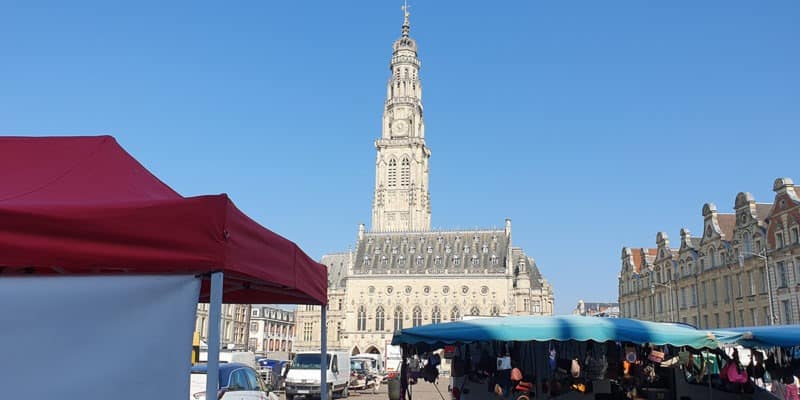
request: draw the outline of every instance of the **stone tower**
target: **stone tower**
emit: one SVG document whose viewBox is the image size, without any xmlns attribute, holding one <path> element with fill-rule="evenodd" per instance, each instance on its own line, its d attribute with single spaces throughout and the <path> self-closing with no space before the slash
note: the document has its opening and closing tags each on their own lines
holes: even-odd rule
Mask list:
<svg viewBox="0 0 800 400">
<path fill-rule="evenodd" d="M 394 42 L 392 56 L 390 64 L 391 76 L 387 85 L 387 97 L 384 108 L 381 137 L 375 142 L 377 152 L 375 188 L 373 206 L 371 230 L 375 232 L 413 232 L 430 230 L 429 158 L 431 154 L 425 143 L 421 82 L 419 78 L 420 62 L 417 56 L 417 46 L 415 40 L 409 37 L 410 26 L 408 8 L 403 6 L 404 18 L 401 37 Z"/>
</svg>

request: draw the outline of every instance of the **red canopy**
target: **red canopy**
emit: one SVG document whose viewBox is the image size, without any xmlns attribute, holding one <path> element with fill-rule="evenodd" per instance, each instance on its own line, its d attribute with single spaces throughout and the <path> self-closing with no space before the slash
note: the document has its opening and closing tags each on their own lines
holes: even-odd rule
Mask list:
<svg viewBox="0 0 800 400">
<path fill-rule="evenodd" d="M 225 194 L 184 198 L 153 175 L 131 156 L 110 136 L 94 137 L 0 137 L 0 274 L 163 274 L 186 273 L 202 274 L 218 271 L 225 272 L 224 301 L 230 303 L 327 304 L 327 268 L 313 261 L 295 244 L 256 223 L 235 207 Z M 201 290 L 200 301 L 208 301 L 208 280 Z"/>
</svg>

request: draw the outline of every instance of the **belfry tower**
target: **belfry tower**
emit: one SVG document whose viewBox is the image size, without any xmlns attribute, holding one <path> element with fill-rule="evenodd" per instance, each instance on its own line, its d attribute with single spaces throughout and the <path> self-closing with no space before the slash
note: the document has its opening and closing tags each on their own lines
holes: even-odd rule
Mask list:
<svg viewBox="0 0 800 400">
<path fill-rule="evenodd" d="M 387 97 L 384 108 L 381 137 L 374 142 L 377 150 L 375 187 L 371 229 L 374 232 L 410 232 L 430 230 L 429 158 L 431 154 L 425 143 L 425 134 L 423 114 L 421 82 L 419 78 L 420 62 L 417 56 L 417 45 L 414 39 L 409 37 L 410 27 L 408 6 L 403 5 L 404 18 L 401 37 L 394 42 L 392 56 L 390 64 L 391 76 L 387 85 Z"/>
</svg>

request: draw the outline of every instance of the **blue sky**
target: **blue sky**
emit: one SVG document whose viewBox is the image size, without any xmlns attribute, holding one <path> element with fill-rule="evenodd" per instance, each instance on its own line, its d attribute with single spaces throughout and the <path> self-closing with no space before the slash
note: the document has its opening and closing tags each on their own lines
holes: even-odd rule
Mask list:
<svg viewBox="0 0 800 400">
<path fill-rule="evenodd" d="M 730 210 L 738 191 L 751 191 L 758 201 L 771 201 L 773 178 L 785 176 L 800 180 L 796 155 L 800 154 L 800 3 L 794 0 L 756 1 L 509 1 L 498 3 L 436 0 L 412 2 L 412 34 L 420 46 L 428 145 L 432 149 L 431 182 L 434 227 L 463 228 L 502 226 L 505 217 L 512 218 L 514 243 L 527 249 L 556 289 L 557 313 L 568 313 L 580 298 L 590 301 L 614 300 L 622 246 L 654 246 L 656 231 L 667 231 L 676 242 L 681 226 L 700 233 L 702 203 L 714 201 L 722 212 Z M 369 223 L 374 174 L 374 139 L 378 137 L 392 42 L 400 35 L 401 1 L 373 0 L 287 2 L 241 0 L 234 2 L 2 2 L 0 21 L 0 135 L 112 135 L 147 167 L 184 195 L 226 192 L 254 219 L 297 242 L 315 258 L 354 244 L 358 222 Z"/>
</svg>

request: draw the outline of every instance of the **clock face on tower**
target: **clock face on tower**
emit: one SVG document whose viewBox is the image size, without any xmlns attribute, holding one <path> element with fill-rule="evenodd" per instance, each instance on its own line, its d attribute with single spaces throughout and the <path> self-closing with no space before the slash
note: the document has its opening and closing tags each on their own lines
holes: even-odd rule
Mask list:
<svg viewBox="0 0 800 400">
<path fill-rule="evenodd" d="M 408 129 L 408 124 L 406 121 L 402 120 L 397 120 L 393 122 L 392 121 L 391 127 L 392 135 L 395 136 L 402 136 L 407 135 Z"/>
</svg>

